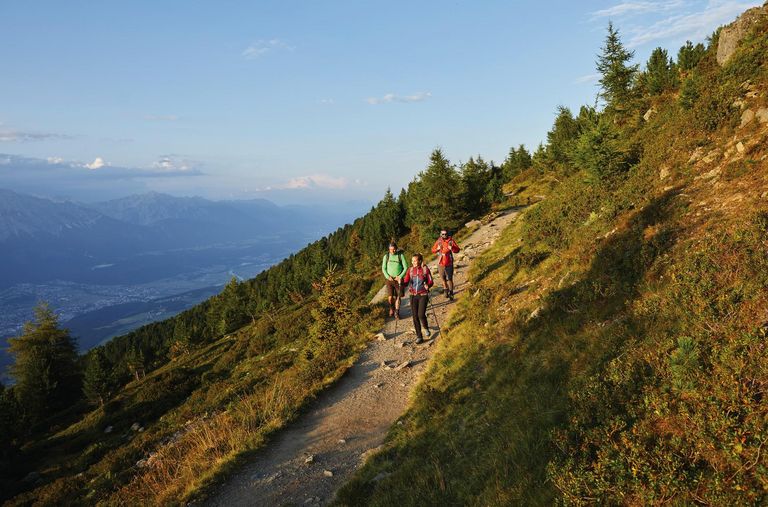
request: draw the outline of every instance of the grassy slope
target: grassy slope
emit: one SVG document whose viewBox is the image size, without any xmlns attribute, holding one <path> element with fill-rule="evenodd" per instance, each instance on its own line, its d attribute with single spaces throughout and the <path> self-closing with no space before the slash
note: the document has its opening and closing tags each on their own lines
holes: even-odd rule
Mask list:
<svg viewBox="0 0 768 507">
<path fill-rule="evenodd" d="M 309 379 L 303 376 L 298 355 L 307 342 L 306 330 L 311 318 L 307 308 L 314 304 L 306 301 L 257 322 L 166 364 L 140 380 L 132 382 L 106 405 L 26 451 L 31 459 L 41 464 L 38 469 L 50 482 L 13 498 L 8 505 L 25 504 L 97 503 L 101 502 L 137 504 L 180 502 L 197 494 L 199 490 L 223 475 L 250 451 L 262 446 L 270 433 L 294 417 L 305 403 L 321 389 L 338 378 L 352 363 L 369 330 L 380 322 L 365 306 L 356 309 L 360 318 L 352 348 L 337 359 L 336 366 L 323 379 Z M 140 433 L 130 429 L 136 421 L 143 427 Z M 141 460 L 147 460 L 145 467 L 136 466 Z M 273 336 L 281 336 L 279 343 L 274 341 Z M 104 433 L 110 425 L 113 431 Z"/>
<path fill-rule="evenodd" d="M 392 428 L 383 451 L 374 457 L 338 495 L 340 505 L 550 505 L 554 502 L 643 504 L 673 501 L 678 503 L 749 504 L 768 500 L 768 404 L 764 399 L 768 378 L 768 360 L 764 348 L 768 315 L 768 199 L 768 128 L 755 123 L 738 129 L 739 109 L 729 109 L 732 101 L 745 96 L 747 77 L 760 95 L 746 100 L 750 108 L 766 107 L 768 36 L 763 26 L 724 70 L 715 66 L 711 52 L 699 67 L 707 84 L 695 109 L 683 111 L 672 96 L 656 98 L 657 114 L 636 132 L 643 158 L 624 181 L 610 189 L 596 187 L 579 174 L 550 184 L 533 172 L 521 175 L 513 188 L 522 189 L 521 197 L 543 193 L 548 197 L 525 213 L 475 265 L 471 273 L 473 287 L 461 304 L 402 422 Z M 702 121 L 716 117 L 717 130 L 702 129 Z"/>
</svg>

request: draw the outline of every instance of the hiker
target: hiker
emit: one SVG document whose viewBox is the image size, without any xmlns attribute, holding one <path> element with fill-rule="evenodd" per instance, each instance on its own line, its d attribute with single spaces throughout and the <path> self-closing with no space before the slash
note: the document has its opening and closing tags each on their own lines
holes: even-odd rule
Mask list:
<svg viewBox="0 0 768 507">
<path fill-rule="evenodd" d="M 409 288 L 411 309 L 415 332 L 417 337 L 416 344 L 424 343 L 422 331 L 422 325 L 428 338 L 431 336 L 426 315 L 429 294 L 429 290 L 433 285 L 433 280 L 429 268 L 423 265 L 423 256 L 419 253 L 415 253 L 412 258 L 412 267 L 406 271 L 403 281 Z"/>
<path fill-rule="evenodd" d="M 453 273 L 454 269 L 453 254 L 459 252 L 460 248 L 453 238 L 449 236 L 447 230 L 444 229 L 440 231 L 440 236 L 432 247 L 432 252 L 437 254 L 439 261 L 438 266 L 438 270 L 442 280 L 444 292 L 449 299 L 453 301 L 454 295 Z"/>
<path fill-rule="evenodd" d="M 408 268 L 405 256 L 402 251 L 398 250 L 397 244 L 393 241 L 389 245 L 388 250 L 382 261 L 382 271 L 385 277 L 388 291 L 389 312 L 389 316 L 399 319 L 400 301 L 404 294 L 405 287 L 402 282 L 402 278 Z"/>
</svg>

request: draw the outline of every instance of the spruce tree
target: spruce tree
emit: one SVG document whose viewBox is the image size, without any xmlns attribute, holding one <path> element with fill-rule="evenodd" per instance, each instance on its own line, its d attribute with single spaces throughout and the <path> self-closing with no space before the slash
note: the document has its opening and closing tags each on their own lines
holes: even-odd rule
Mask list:
<svg viewBox="0 0 768 507">
<path fill-rule="evenodd" d="M 445 157 L 440 149 L 435 149 L 430 156 L 430 163 L 427 169 L 420 173 L 418 177 L 409 188 L 408 209 L 408 215 L 413 224 L 417 226 L 422 242 L 429 243 L 431 239 L 435 238 L 440 229 L 446 229 L 454 231 L 461 225 L 465 216 L 460 199 L 460 179 L 455 169 Z"/>
<path fill-rule="evenodd" d="M 609 21 L 608 31 L 602 51 L 597 60 L 597 69 L 601 75 L 600 84 L 602 89 L 601 96 L 605 101 L 608 109 L 615 111 L 624 111 L 628 109 L 632 98 L 632 85 L 638 66 L 629 64 L 635 53 L 626 49 L 620 39 L 618 30 Z"/>
<path fill-rule="evenodd" d="M 352 314 L 347 296 L 340 284 L 339 273 L 336 266 L 330 265 L 320 280 L 313 285 L 319 294 L 316 306 L 312 308 L 311 313 L 313 321 L 309 328 L 309 338 L 302 355 L 303 364 L 301 368 L 306 379 L 314 381 L 321 379 L 335 368 L 336 361 L 346 355 L 350 344 L 348 337 L 352 327 Z"/>
<path fill-rule="evenodd" d="M 686 41 L 685 45 L 680 48 L 677 58 L 677 63 L 681 71 L 686 72 L 695 68 L 703 57 L 706 51 L 705 46 L 701 43 L 699 43 L 694 46 L 691 41 Z"/>
<path fill-rule="evenodd" d="M 83 391 L 87 400 L 93 404 L 103 405 L 111 394 L 114 388 L 113 378 L 111 374 L 111 370 L 104 353 L 102 347 L 96 347 L 87 356 L 87 362 L 83 377 Z"/>
<path fill-rule="evenodd" d="M 461 187 L 462 207 L 469 216 L 477 216 L 487 211 L 490 207 L 490 202 L 486 201 L 487 188 L 490 181 L 490 173 L 488 165 L 479 155 L 476 162 L 472 157 L 467 163 L 462 165 L 461 172 Z"/>
<path fill-rule="evenodd" d="M 646 91 L 652 95 L 658 95 L 677 87 L 678 83 L 676 66 L 668 55 L 667 51 L 657 46 L 651 54 L 647 63 L 646 72 L 644 76 Z"/>
<path fill-rule="evenodd" d="M 547 134 L 547 144 L 546 151 L 550 164 L 562 167 L 570 161 L 573 146 L 580 134 L 578 122 L 573 116 L 569 108 L 562 106 L 558 106 L 557 111 L 558 113 L 552 128 Z"/>
<path fill-rule="evenodd" d="M 9 339 L 9 349 L 14 358 L 14 362 L 9 371 L 16 381 L 14 391 L 23 413 L 24 420 L 32 426 L 41 422 L 45 416 L 63 408 L 76 399 L 80 384 L 76 344 L 67 330 L 59 327 L 58 318 L 47 304 L 42 303 L 34 309 L 35 319 L 25 324 L 21 336 Z"/>
</svg>

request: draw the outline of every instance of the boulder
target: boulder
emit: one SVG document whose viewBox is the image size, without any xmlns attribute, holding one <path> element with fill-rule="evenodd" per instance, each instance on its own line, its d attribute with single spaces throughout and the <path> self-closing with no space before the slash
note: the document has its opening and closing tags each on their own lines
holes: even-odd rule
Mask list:
<svg viewBox="0 0 768 507">
<path fill-rule="evenodd" d="M 465 224 L 465 227 L 469 228 L 482 225 L 481 224 L 481 221 L 476 219 L 470 221 Z"/>
<path fill-rule="evenodd" d="M 324 470 L 323 473 L 324 476 L 327 477 L 333 477 L 334 475 L 332 471 L 328 470 Z"/>
<path fill-rule="evenodd" d="M 130 428 L 133 431 L 139 431 L 139 430 L 141 427 L 141 425 L 137 422 L 136 422 L 132 424 Z"/>
<path fill-rule="evenodd" d="M 764 124 L 764 123 L 768 123 L 768 108 L 759 108 L 755 114 L 755 116 L 759 123 Z"/>
<path fill-rule="evenodd" d="M 742 113 L 741 118 L 740 128 L 742 128 L 749 124 L 755 117 L 755 112 L 750 109 L 747 109 Z"/>
<path fill-rule="evenodd" d="M 666 166 L 662 166 L 660 169 L 659 175 L 659 179 L 663 181 L 663 180 L 667 178 L 670 174 L 669 168 Z"/>
<path fill-rule="evenodd" d="M 748 34 L 755 25 L 766 15 L 766 11 L 765 7 L 756 7 L 746 11 L 742 14 L 733 22 L 721 30 L 719 35 L 716 59 L 719 65 L 723 66 L 733 55 L 737 49 L 739 44 Z"/>
<path fill-rule="evenodd" d="M 644 121 L 648 122 L 653 115 L 657 113 L 657 111 L 656 109 L 652 107 L 653 108 L 648 109 L 644 115 L 643 116 Z"/>
</svg>

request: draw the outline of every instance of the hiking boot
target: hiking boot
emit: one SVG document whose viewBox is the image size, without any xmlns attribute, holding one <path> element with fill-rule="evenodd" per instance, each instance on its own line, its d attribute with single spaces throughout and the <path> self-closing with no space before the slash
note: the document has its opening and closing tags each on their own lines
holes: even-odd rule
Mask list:
<svg viewBox="0 0 768 507">
<path fill-rule="evenodd" d="M 418 345 L 424 343 L 424 340 L 422 336 L 418 336 L 416 340 L 415 339 L 415 344 Z"/>
<path fill-rule="evenodd" d="M 430 329 L 429 328 L 425 328 L 424 332 L 427 339 L 429 339 L 432 335 L 432 333 Z"/>
</svg>

